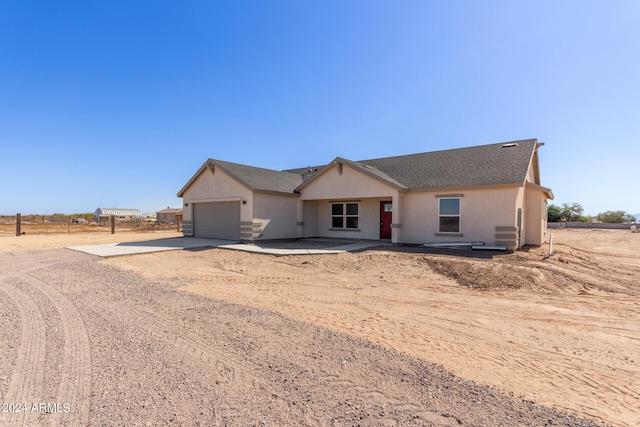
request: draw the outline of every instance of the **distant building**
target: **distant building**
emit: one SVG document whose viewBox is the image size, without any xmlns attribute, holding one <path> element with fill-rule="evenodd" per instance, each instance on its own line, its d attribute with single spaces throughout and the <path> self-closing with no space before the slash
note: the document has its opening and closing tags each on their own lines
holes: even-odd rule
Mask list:
<svg viewBox="0 0 640 427">
<path fill-rule="evenodd" d="M 176 215 L 182 215 L 184 209 L 180 208 L 168 208 L 163 210 L 156 212 L 156 218 L 158 222 L 165 223 L 172 223 L 176 222 Z"/>
<path fill-rule="evenodd" d="M 126 209 L 104 208 L 97 208 L 94 214 L 94 218 L 96 222 L 106 222 L 110 221 L 111 216 L 115 216 L 116 222 L 126 222 L 141 221 L 143 217 L 142 211 L 135 209 Z"/>
</svg>

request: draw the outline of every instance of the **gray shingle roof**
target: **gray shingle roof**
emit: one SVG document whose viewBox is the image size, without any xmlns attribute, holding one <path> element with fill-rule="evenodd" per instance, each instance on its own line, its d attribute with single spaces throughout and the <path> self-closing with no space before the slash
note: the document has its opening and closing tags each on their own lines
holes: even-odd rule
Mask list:
<svg viewBox="0 0 640 427">
<path fill-rule="evenodd" d="M 509 184 L 523 184 L 537 143 L 536 139 L 524 140 L 454 149 L 375 159 L 363 160 L 355 162 L 339 158 L 335 160 L 355 164 L 370 174 L 398 187 L 409 189 L 425 189 L 482 185 Z M 286 193 L 290 194 L 310 178 L 314 177 L 325 166 L 318 166 L 280 171 L 261 168 L 217 160 L 209 159 L 207 163 L 221 168 L 253 190 Z"/>
<path fill-rule="evenodd" d="M 414 189 L 479 185 L 524 183 L 531 159 L 537 143 L 536 139 L 525 140 L 455 149 L 392 157 L 359 161 L 358 163 L 364 164 L 377 169 L 410 189 Z"/>
<path fill-rule="evenodd" d="M 363 172 L 372 176 L 378 179 L 386 182 L 400 189 L 404 190 L 408 188 L 404 184 L 400 182 L 393 176 L 391 176 L 378 168 L 369 164 L 362 162 L 354 162 L 346 159 L 338 158 L 335 161 L 351 164 L 353 167 L 358 168 Z"/>
<path fill-rule="evenodd" d="M 241 181 L 254 190 L 287 193 L 293 193 L 295 188 L 299 186 L 303 181 L 302 176 L 298 173 L 293 173 L 285 171 L 278 171 L 217 160 L 209 159 L 209 162 L 219 166 L 227 172 Z"/>
</svg>

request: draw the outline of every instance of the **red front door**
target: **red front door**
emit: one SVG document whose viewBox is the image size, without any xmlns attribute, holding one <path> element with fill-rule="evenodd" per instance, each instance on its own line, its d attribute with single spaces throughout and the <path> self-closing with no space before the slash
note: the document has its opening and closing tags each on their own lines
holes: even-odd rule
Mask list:
<svg viewBox="0 0 640 427">
<path fill-rule="evenodd" d="M 380 239 L 391 239 L 391 234 L 392 212 L 392 201 L 381 201 L 380 204 Z"/>
</svg>

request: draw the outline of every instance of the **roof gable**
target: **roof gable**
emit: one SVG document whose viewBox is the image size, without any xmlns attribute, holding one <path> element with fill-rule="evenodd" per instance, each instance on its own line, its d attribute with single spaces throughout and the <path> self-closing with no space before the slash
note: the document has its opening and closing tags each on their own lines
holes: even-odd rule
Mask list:
<svg viewBox="0 0 640 427">
<path fill-rule="evenodd" d="M 279 171 L 261 168 L 229 162 L 212 159 L 208 159 L 196 173 L 178 193 L 178 197 L 181 197 L 186 190 L 198 177 L 202 173 L 208 169 L 215 173 L 215 169 L 219 168 L 231 177 L 252 191 L 273 192 L 278 193 L 293 194 L 296 187 L 302 183 L 303 179 L 299 174 L 283 171 Z"/>
<path fill-rule="evenodd" d="M 214 166 L 218 166 L 228 174 L 236 179 L 253 191 L 261 191 L 287 193 L 293 193 L 295 188 L 302 183 L 302 177 L 298 174 L 283 171 L 279 171 L 217 160 L 209 159 L 208 162 Z"/>
<path fill-rule="evenodd" d="M 300 191 L 305 187 L 319 178 L 333 168 L 334 166 L 340 169 L 345 165 L 346 165 L 361 173 L 399 190 L 406 190 L 406 187 L 392 177 L 375 167 L 361 163 L 338 157 L 329 164 L 321 168 L 310 169 L 309 172 L 311 172 L 301 185 L 296 188 L 296 192 Z"/>
</svg>

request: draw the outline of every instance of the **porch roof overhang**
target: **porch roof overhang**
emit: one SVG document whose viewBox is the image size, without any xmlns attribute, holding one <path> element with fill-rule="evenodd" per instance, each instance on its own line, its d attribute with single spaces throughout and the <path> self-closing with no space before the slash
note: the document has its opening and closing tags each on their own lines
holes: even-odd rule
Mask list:
<svg viewBox="0 0 640 427">
<path fill-rule="evenodd" d="M 552 200 L 554 199 L 554 195 L 551 189 L 530 182 L 526 182 L 524 187 L 535 189 L 541 191 L 546 195 L 547 199 Z"/>
</svg>

